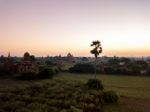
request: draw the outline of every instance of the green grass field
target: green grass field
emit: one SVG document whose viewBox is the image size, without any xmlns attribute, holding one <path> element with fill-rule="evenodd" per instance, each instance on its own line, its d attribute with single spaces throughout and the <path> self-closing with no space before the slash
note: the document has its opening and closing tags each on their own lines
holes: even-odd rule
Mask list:
<svg viewBox="0 0 150 112">
<path fill-rule="evenodd" d="M 126 76 L 110 75 L 100 74 L 102 75 L 97 75 L 97 78 L 101 80 L 105 88 L 105 90 L 113 90 L 117 92 L 117 93 L 120 97 L 119 103 L 106 106 L 105 108 L 105 112 L 150 112 L 150 108 L 149 110 L 150 104 L 150 77 L 134 76 Z M 61 74 L 60 76 L 55 78 L 55 80 L 62 80 L 66 81 L 70 80 L 73 82 L 79 81 L 84 83 L 90 78 L 94 78 L 94 75 L 88 74 L 90 75 L 80 74 L 76 74 L 64 73 L 66 74 Z"/>
<path fill-rule="evenodd" d="M 101 80 L 104 86 L 105 90 L 114 90 L 120 97 L 119 101 L 117 104 L 113 104 L 105 106 L 104 108 L 105 112 L 150 112 L 150 108 L 149 110 L 150 104 L 150 77 L 130 76 L 124 76 L 110 75 L 101 74 L 97 75 L 97 78 Z M 52 80 L 46 79 L 48 80 L 30 81 L 22 81 L 14 79 L 0 79 L 0 93 L 2 90 L 2 92 L 8 89 L 12 89 L 18 87 L 23 87 L 28 86 L 34 84 L 42 84 L 53 81 L 56 82 L 68 82 L 73 84 L 74 83 L 86 83 L 86 81 L 90 78 L 94 78 L 94 75 L 90 74 L 76 74 L 66 73 L 62 73 L 58 75 Z"/>
<path fill-rule="evenodd" d="M 104 85 L 105 89 L 108 90 L 114 90 L 121 96 L 131 97 L 135 98 L 150 99 L 150 77 L 131 76 L 126 76 L 110 75 L 97 75 L 97 78 L 101 80 Z M 76 81 L 85 82 L 90 78 L 94 78 L 94 75 L 88 74 L 90 75 L 78 74 L 74 74 L 66 73 L 68 74 L 64 73 L 66 74 L 62 74 L 58 77 L 56 77 L 56 80 L 62 80 L 69 81 L 67 80 Z"/>
</svg>

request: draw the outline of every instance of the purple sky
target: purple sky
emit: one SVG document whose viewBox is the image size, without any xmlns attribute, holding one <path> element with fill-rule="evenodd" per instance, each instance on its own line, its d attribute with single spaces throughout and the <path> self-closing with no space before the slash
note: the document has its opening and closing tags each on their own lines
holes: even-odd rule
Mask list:
<svg viewBox="0 0 150 112">
<path fill-rule="evenodd" d="M 102 55 L 116 56 L 146 56 L 150 55 L 150 45 L 149 47 L 150 39 L 150 0 L 0 0 L 0 54 L 6 54 L 10 51 L 12 55 L 22 56 L 25 51 L 27 51 L 38 56 L 57 55 L 61 54 L 66 55 L 69 51 L 76 56 L 91 56 L 89 52 L 91 48 L 90 47 L 90 43 L 94 40 L 99 40 L 102 42 L 103 50 L 104 51 Z"/>
</svg>

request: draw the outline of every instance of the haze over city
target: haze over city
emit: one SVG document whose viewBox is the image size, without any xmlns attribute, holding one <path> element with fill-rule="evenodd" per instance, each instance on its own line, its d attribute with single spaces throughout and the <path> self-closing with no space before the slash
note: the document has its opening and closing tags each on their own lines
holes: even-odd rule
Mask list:
<svg viewBox="0 0 150 112">
<path fill-rule="evenodd" d="M 75 56 L 92 56 L 90 53 L 91 48 L 90 45 L 93 40 L 100 40 L 102 44 L 103 50 L 102 55 L 113 56 L 149 56 L 150 54 L 150 14 L 150 0 L 0 0 L 0 55 L 5 55 L 9 52 L 14 56 L 21 56 L 27 51 L 37 56 L 44 56 L 51 55 L 53 56 L 61 54 L 66 56 L 69 51 Z"/>
</svg>

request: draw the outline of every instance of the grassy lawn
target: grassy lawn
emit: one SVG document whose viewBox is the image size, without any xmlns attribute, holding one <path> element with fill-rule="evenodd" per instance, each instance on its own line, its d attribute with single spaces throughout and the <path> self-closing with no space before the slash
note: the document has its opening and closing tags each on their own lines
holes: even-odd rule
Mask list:
<svg viewBox="0 0 150 112">
<path fill-rule="evenodd" d="M 122 76 L 108 75 L 100 74 L 102 75 L 97 75 L 97 78 L 101 80 L 104 86 L 105 90 L 113 90 L 117 92 L 117 93 L 120 97 L 119 102 L 116 104 L 108 105 L 104 107 L 105 112 L 150 112 L 150 108 L 149 110 L 150 104 L 150 77 L 131 76 Z M 47 83 L 52 81 L 57 82 L 59 82 L 59 86 L 63 85 L 63 81 L 65 83 L 69 82 L 67 83 L 70 85 L 69 83 L 74 84 L 82 84 L 86 82 L 89 78 L 94 78 L 94 75 L 88 74 L 89 75 L 81 74 L 62 73 L 61 73 L 52 80 L 31 81 L 23 81 L 12 79 L 0 79 L 0 93 L 8 89 L 10 89 L 18 87 L 25 87 L 34 84 L 42 84 Z M 40 95 L 44 94 L 46 93 L 43 93 Z"/>
</svg>

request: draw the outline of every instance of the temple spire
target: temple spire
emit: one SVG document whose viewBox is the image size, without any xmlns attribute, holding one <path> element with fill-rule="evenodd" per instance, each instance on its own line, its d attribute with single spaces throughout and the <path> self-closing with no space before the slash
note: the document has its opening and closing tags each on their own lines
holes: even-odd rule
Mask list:
<svg viewBox="0 0 150 112">
<path fill-rule="evenodd" d="M 10 51 L 8 54 L 8 58 L 12 57 L 10 55 Z"/>
</svg>

